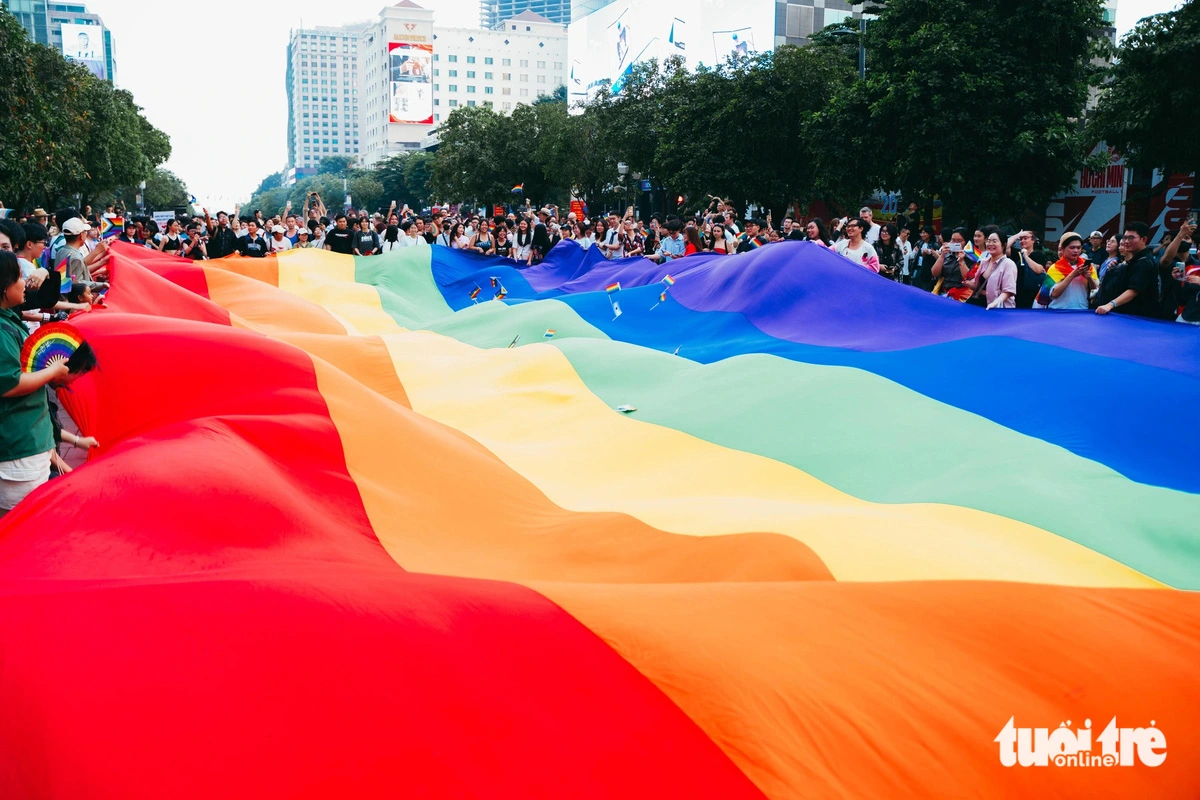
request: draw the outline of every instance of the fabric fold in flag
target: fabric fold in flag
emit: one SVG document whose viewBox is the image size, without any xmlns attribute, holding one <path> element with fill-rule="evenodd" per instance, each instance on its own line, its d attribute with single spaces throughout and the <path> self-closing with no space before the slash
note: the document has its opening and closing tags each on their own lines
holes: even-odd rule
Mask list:
<svg viewBox="0 0 1200 800">
<path fill-rule="evenodd" d="M 1200 402 L 1200 343 L 1186 327 L 1083 314 L 987 312 L 895 284 L 809 242 L 777 242 L 737 256 L 694 255 L 663 267 L 645 258 L 610 260 L 565 241 L 528 269 L 439 246 L 357 257 L 313 250 L 195 263 L 114 241 L 108 309 L 71 318 L 101 364 L 57 393 L 62 407 L 99 443 L 86 465 L 41 487 L 0 522 L 0 796 L 137 796 L 722 797 L 1188 796 L 1200 782 L 1200 688 L 1200 552 L 1193 546 L 1200 491 L 1186 448 L 1095 420 L 1028 413 L 1048 396 L 1087 396 L 1099 407 Z M 1006 766 L 1005 731 L 1053 730 L 1154 729 L 1166 760 L 1104 769 Z M 930 419 L 960 445 L 930 435 Z M 476 302 L 487 285 L 501 303 Z"/>
</svg>

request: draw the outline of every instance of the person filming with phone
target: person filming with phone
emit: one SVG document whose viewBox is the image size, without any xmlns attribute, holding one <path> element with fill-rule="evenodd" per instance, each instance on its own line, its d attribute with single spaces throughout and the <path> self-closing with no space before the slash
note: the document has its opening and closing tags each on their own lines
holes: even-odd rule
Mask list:
<svg viewBox="0 0 1200 800">
<path fill-rule="evenodd" d="M 1164 251 L 1160 261 L 1162 267 L 1171 269 L 1171 280 L 1179 285 L 1176 294 L 1179 306 L 1176 321 L 1200 326 L 1200 260 L 1191 252 L 1195 245 L 1195 235 L 1198 228 L 1197 216 L 1194 211 L 1189 220 L 1183 224 Z"/>
</svg>

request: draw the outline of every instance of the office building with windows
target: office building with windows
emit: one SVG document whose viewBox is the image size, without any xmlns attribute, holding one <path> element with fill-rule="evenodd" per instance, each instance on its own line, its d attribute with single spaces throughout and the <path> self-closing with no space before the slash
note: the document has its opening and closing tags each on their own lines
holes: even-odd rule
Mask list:
<svg viewBox="0 0 1200 800">
<path fill-rule="evenodd" d="M 4 5 L 12 13 L 25 29 L 32 41 L 49 46 L 71 58 L 82 61 L 97 76 L 116 84 L 117 66 L 113 36 L 99 15 L 89 12 L 85 3 L 74 3 L 48 2 L 44 0 L 0 0 L 0 5 Z M 90 36 L 89 51 L 87 60 L 71 50 L 79 34 L 79 26 L 95 27 L 97 35 Z M 62 31 L 63 25 L 67 25 L 70 33 L 65 48 Z"/>
<path fill-rule="evenodd" d="M 516 16 L 525 11 L 531 11 L 559 25 L 566 25 L 571 21 L 572 9 L 572 0 L 481 0 L 480 9 L 481 26 L 490 29 L 499 28 L 504 21 Z"/>
<path fill-rule="evenodd" d="M 432 11 L 405 0 L 384 10 L 360 38 L 360 83 L 361 161 L 368 166 L 393 154 L 420 149 L 425 138 L 458 107 L 488 106 L 501 113 L 509 113 L 520 104 L 533 104 L 539 97 L 551 95 L 566 82 L 567 42 L 565 27 L 528 10 L 507 19 L 496 29 L 434 27 Z"/>
<path fill-rule="evenodd" d="M 291 31 L 287 52 L 286 82 L 288 99 L 288 174 L 303 176 L 314 172 L 323 158 L 331 155 L 357 157 L 360 151 L 358 86 L 359 36 L 369 23 L 364 22 L 340 27 L 311 27 Z"/>
</svg>

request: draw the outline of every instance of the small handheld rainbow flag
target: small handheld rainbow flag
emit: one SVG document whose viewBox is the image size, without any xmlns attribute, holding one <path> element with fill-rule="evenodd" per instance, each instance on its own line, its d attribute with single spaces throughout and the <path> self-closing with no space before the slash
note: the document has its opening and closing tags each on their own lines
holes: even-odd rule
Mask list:
<svg viewBox="0 0 1200 800">
<path fill-rule="evenodd" d="M 515 185 L 512 189 L 512 194 L 519 194 L 523 193 L 523 189 L 524 185 L 522 181 L 522 183 Z"/>
<path fill-rule="evenodd" d="M 489 278 L 491 287 L 496 288 L 499 283 L 499 279 L 493 276 Z"/>
<path fill-rule="evenodd" d="M 674 286 L 675 280 L 672 276 L 668 274 L 664 278 L 662 282 L 669 286 Z"/>
<path fill-rule="evenodd" d="M 556 333 L 556 329 L 547 329 L 544 334 L 544 339 L 551 339 Z"/>
<path fill-rule="evenodd" d="M 57 266 L 54 270 L 60 274 L 60 292 L 64 294 L 71 292 L 73 288 L 71 277 L 67 267 L 68 260 L 65 257 Z M 47 252 L 50 250 L 47 247 Z"/>
<path fill-rule="evenodd" d="M 471 292 L 469 296 L 471 300 L 476 301 L 478 296 L 481 292 L 481 288 L 477 285 L 473 291 Z"/>
<path fill-rule="evenodd" d="M 653 305 L 650 310 L 652 310 L 662 303 L 666 301 L 668 292 L 664 289 L 664 291 L 660 294 L 658 302 Z"/>
<path fill-rule="evenodd" d="M 123 232 L 124 226 L 124 220 L 122 216 L 116 215 L 104 215 L 101 220 L 101 237 L 105 239 L 118 236 Z"/>
<path fill-rule="evenodd" d="M 621 290 L 620 282 L 616 282 L 611 284 L 606 287 L 606 293 L 612 293 Z"/>
<path fill-rule="evenodd" d="M 502 285 L 493 298 L 497 300 L 501 300 L 506 297 L 507 293 L 506 289 Z"/>
</svg>

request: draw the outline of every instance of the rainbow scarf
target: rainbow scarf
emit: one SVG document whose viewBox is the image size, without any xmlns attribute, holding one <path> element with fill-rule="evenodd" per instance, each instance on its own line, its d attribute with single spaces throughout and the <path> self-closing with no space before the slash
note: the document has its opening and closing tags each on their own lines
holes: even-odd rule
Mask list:
<svg viewBox="0 0 1200 800">
<path fill-rule="evenodd" d="M 1067 277 L 1075 266 L 1088 263 L 1086 258 L 1081 257 L 1074 265 L 1069 264 L 1065 258 L 1061 258 L 1048 267 L 1044 276 L 1042 287 L 1038 290 L 1037 301 L 1039 305 L 1049 305 L 1052 299 L 1050 293 L 1052 288 Z M 1090 268 L 1091 278 L 1095 281 L 1099 281 L 1094 264 Z"/>
</svg>

